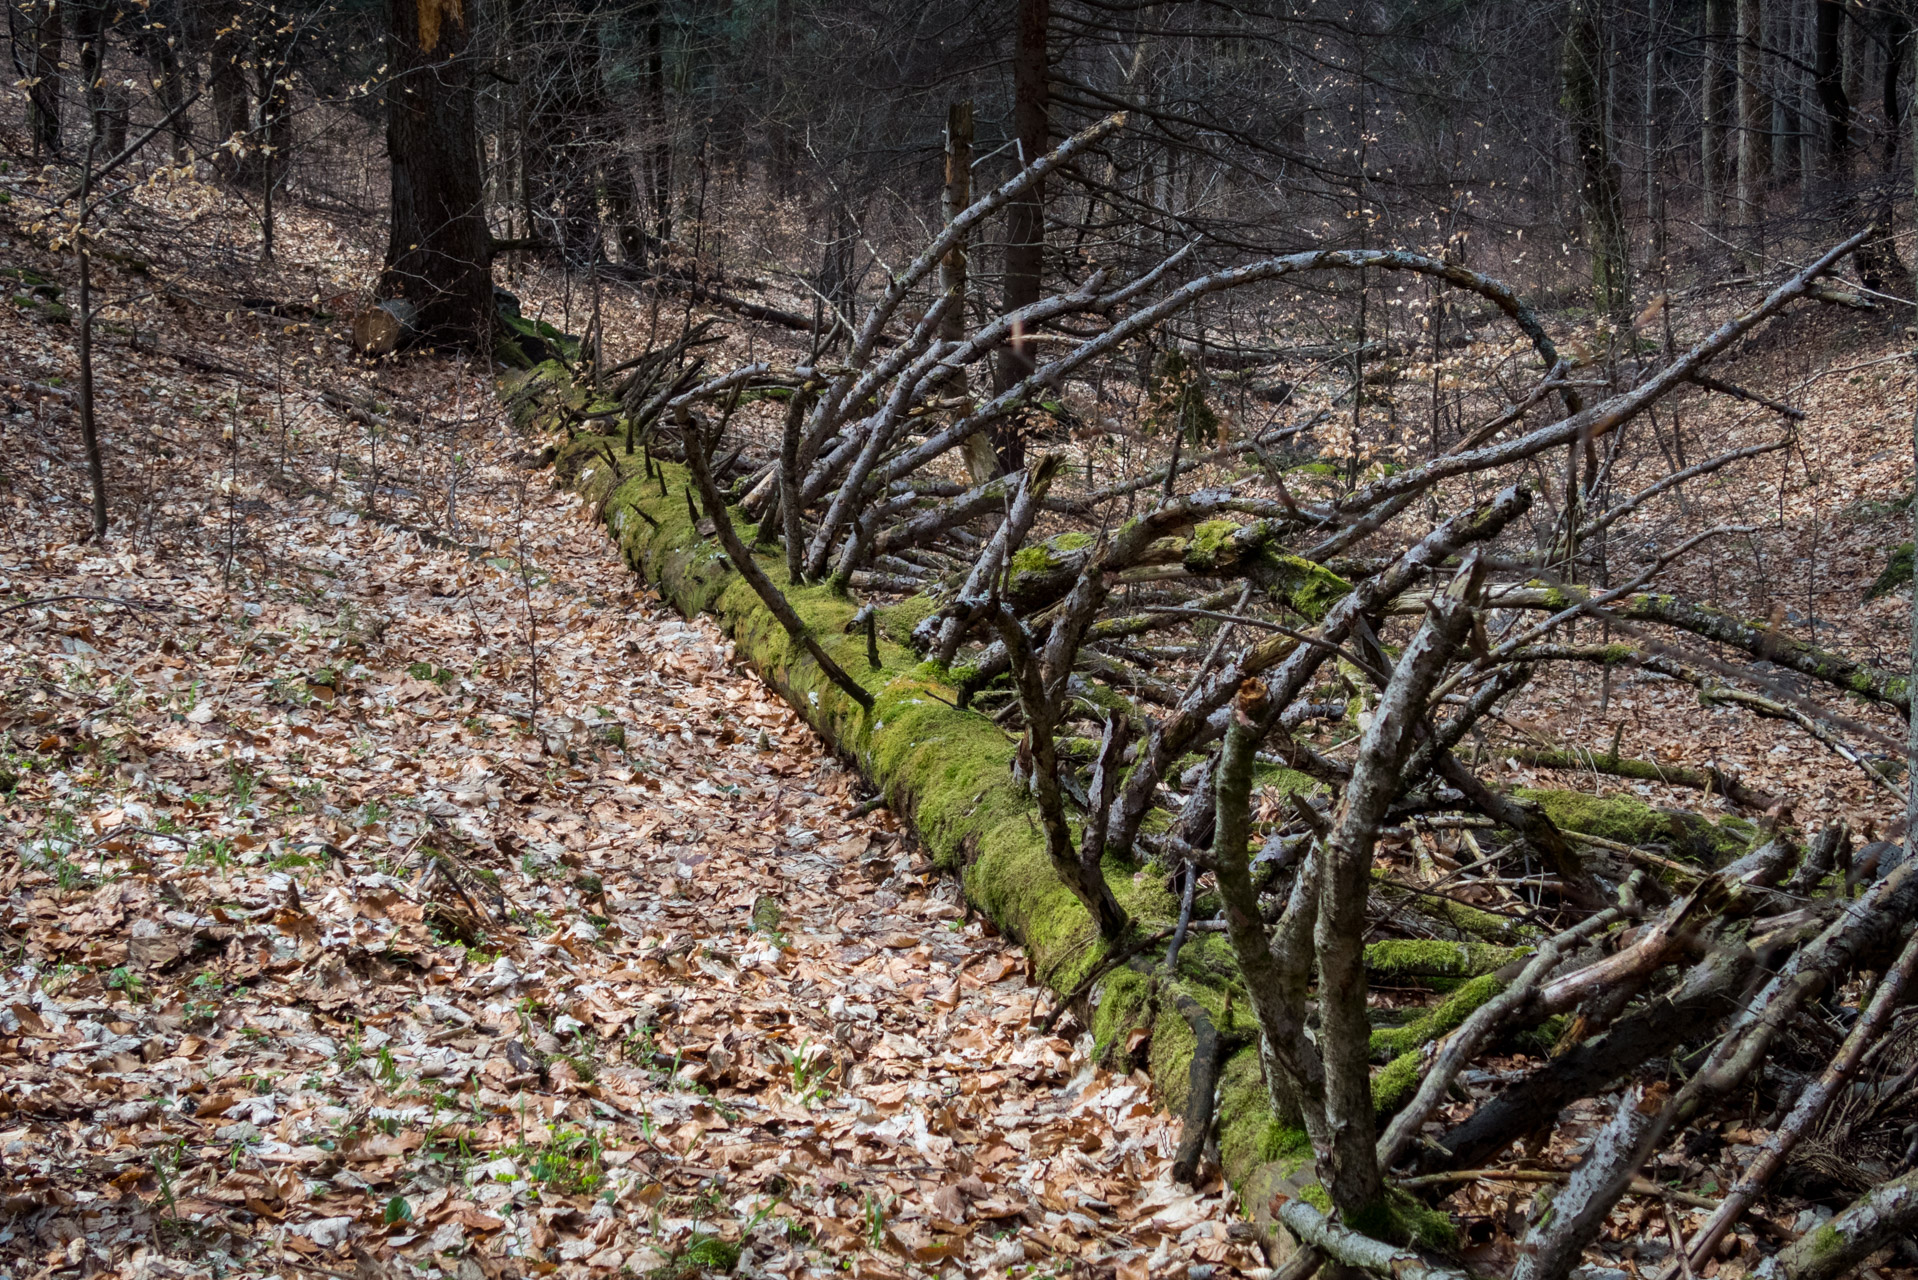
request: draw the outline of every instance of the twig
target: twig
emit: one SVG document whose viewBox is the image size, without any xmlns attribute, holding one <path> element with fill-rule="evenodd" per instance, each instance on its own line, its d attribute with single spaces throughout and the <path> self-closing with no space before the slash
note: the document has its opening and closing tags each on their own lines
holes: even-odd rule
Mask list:
<svg viewBox="0 0 1918 1280">
<path fill-rule="evenodd" d="M 731 562 L 794 640 L 803 646 L 829 678 L 862 708 L 871 711 L 875 699 L 830 657 L 743 544 L 713 480 L 707 461 L 707 443 L 691 425 L 685 427 L 687 466 L 713 519 L 714 529 Z M 690 504 L 691 490 L 686 491 Z"/>
<path fill-rule="evenodd" d="M 1183 863 L 1185 883 L 1182 894 L 1180 912 L 1175 930 L 1163 966 L 1168 974 L 1176 972 L 1178 957 L 1191 923 L 1199 870 L 1190 859 Z"/>
</svg>

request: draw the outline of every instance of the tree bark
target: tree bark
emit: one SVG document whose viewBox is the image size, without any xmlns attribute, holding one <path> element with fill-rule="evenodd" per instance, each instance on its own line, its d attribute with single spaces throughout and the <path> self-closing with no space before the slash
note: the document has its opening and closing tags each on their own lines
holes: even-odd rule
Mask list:
<svg viewBox="0 0 1918 1280">
<path fill-rule="evenodd" d="M 1379 1199 L 1383 1187 L 1376 1149 L 1370 1075 L 1370 1024 L 1363 953 L 1366 909 L 1376 843 L 1388 806 L 1398 793 L 1403 768 L 1431 692 L 1470 621 L 1470 610 L 1450 596 L 1434 600 L 1425 622 L 1404 651 L 1363 736 L 1333 834 L 1327 843 L 1315 942 L 1319 968 L 1321 1021 L 1319 1036 L 1324 1063 L 1326 1119 L 1332 1142 L 1318 1160 L 1321 1178 L 1346 1222 Z"/>
<path fill-rule="evenodd" d="M 61 113 L 60 100 L 62 85 L 60 64 L 63 52 L 64 34 L 61 11 L 55 0 L 25 0 L 17 7 L 26 29 L 27 68 L 31 82 L 28 87 L 28 116 L 36 158 L 58 154 L 61 142 Z"/>
<path fill-rule="evenodd" d="M 1624 214 L 1623 179 L 1611 145 L 1606 115 L 1607 72 L 1597 0 L 1572 0 L 1562 52 L 1563 99 L 1579 161 L 1581 203 L 1587 230 L 1596 309 L 1620 323 L 1627 319 L 1629 310 L 1628 249 Z"/>
<path fill-rule="evenodd" d="M 1704 70 L 1701 80 L 1701 175 L 1704 217 L 1707 224 L 1715 227 L 1723 224 L 1724 126 L 1730 105 L 1723 62 L 1723 41 L 1729 27 L 1726 9 L 1728 0 L 1705 0 L 1703 23 Z"/>
<path fill-rule="evenodd" d="M 209 58 L 208 81 L 217 151 L 214 160 L 216 166 L 227 178 L 241 178 L 248 167 L 238 151 L 227 145 L 237 138 L 244 140 L 251 131 L 250 93 L 244 66 L 246 52 L 239 26 L 239 16 L 231 4 L 220 4 L 207 17 L 213 33 Z"/>
<path fill-rule="evenodd" d="M 106 92 L 104 82 L 106 33 L 112 17 L 106 0 L 80 0 L 73 7 L 75 41 L 79 48 L 79 70 L 83 101 L 86 109 L 89 144 L 105 158 L 112 153 L 106 151 Z"/>
<path fill-rule="evenodd" d="M 646 90 L 651 137 L 649 178 L 655 223 L 654 234 L 659 242 L 670 242 L 673 232 L 671 206 L 672 136 L 666 106 L 663 58 L 663 3 L 655 0 L 650 7 L 646 28 Z"/>
<path fill-rule="evenodd" d="M 483 214 L 483 183 L 477 143 L 468 43 L 471 35 L 470 0 L 389 0 L 388 145 L 391 187 L 391 238 L 377 292 L 382 299 L 405 298 L 417 308 L 416 328 L 427 338 L 481 344 L 491 332 L 491 235 Z"/>
<path fill-rule="evenodd" d="M 1851 106 L 1844 85 L 1841 35 L 1845 15 L 1841 0 L 1815 0 L 1814 54 L 1813 61 L 1815 87 L 1826 118 L 1825 140 L 1826 164 L 1833 179 L 1841 179 L 1850 148 Z"/>
<path fill-rule="evenodd" d="M 161 109 L 165 113 L 177 113 L 170 127 L 172 159 L 176 165 L 186 164 L 190 156 L 190 121 L 180 109 L 188 94 L 186 69 L 181 57 L 184 24 L 182 0 L 153 0 L 148 9 L 146 23 L 136 23 L 137 42 L 147 56 Z"/>
<path fill-rule="evenodd" d="M 1761 119 L 1763 104 L 1762 77 L 1762 12 L 1760 0 L 1736 0 L 1737 40 L 1736 68 L 1737 142 L 1736 151 L 1737 221 L 1741 231 L 1742 248 L 1749 253 L 1757 253 L 1763 207 L 1764 152 L 1762 146 L 1766 128 Z"/>
<path fill-rule="evenodd" d="M 954 104 L 949 108 L 946 135 L 945 176 L 941 205 L 943 221 L 949 226 L 971 203 L 971 170 L 974 128 L 973 105 L 970 100 Z M 941 259 L 939 271 L 939 291 L 953 301 L 941 324 L 941 339 L 950 342 L 962 341 L 966 332 L 965 306 L 968 284 L 968 253 L 965 238 L 958 239 Z M 989 438 L 982 432 L 969 436 L 962 447 L 969 476 L 974 485 L 990 483 L 1000 472 Z M 964 369 L 956 371 L 944 389 L 948 396 L 969 397 L 969 383 Z"/>
</svg>

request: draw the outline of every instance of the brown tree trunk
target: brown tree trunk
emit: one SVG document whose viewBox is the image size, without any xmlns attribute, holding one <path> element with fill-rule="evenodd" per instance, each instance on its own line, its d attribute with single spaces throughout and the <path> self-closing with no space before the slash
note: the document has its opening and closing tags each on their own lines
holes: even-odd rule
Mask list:
<svg viewBox="0 0 1918 1280">
<path fill-rule="evenodd" d="M 1841 0 L 1815 0 L 1814 67 L 1815 86 L 1826 117 L 1826 162 L 1834 179 L 1841 179 L 1850 147 L 1851 105 L 1844 86 L 1841 36 L 1844 12 Z"/>
<path fill-rule="evenodd" d="M 1736 182 L 1737 216 L 1744 251 L 1756 253 L 1763 208 L 1764 153 L 1762 146 L 1766 130 L 1762 118 L 1762 13 L 1760 0 L 1737 0 L 1736 104 L 1737 108 Z"/>
<path fill-rule="evenodd" d="M 1595 0 L 1573 0 L 1562 52 L 1563 100 L 1578 154 L 1581 202 L 1587 231 L 1596 308 L 1622 325 L 1629 313 L 1628 242 L 1624 216 L 1623 180 L 1607 129 L 1605 60 L 1600 22 Z"/>
<path fill-rule="evenodd" d="M 1898 84 L 1902 73 L 1911 60 L 1912 27 L 1910 14 L 1901 7 L 1892 6 L 1886 14 L 1886 42 L 1888 46 L 1882 83 L 1883 112 L 1886 123 L 1885 160 L 1887 167 L 1894 166 L 1899 148 L 1901 111 L 1899 103 Z"/>
<path fill-rule="evenodd" d="M 251 147 L 251 117 L 250 92 L 245 68 L 246 50 L 238 15 L 230 5 L 214 7 L 208 19 L 214 31 L 209 59 L 208 86 L 214 123 L 216 152 L 215 164 L 228 178 L 240 178 L 251 169 L 250 160 L 244 160 L 229 144 Z"/>
<path fill-rule="evenodd" d="M 483 183 L 477 143 L 468 43 L 471 33 L 470 0 L 389 0 L 387 108 L 391 193 L 391 239 L 377 293 L 384 299 L 403 299 L 416 308 L 415 327 L 423 336 L 440 340 L 477 343 L 486 340 L 491 326 L 490 234 L 483 212 Z"/>
<path fill-rule="evenodd" d="M 188 90 L 186 70 L 181 55 L 184 48 L 184 20 L 180 0 L 153 0 L 147 8 L 147 21 L 135 24 L 137 43 L 148 60 L 160 108 L 165 113 L 175 113 L 186 100 Z M 184 113 L 175 115 L 169 130 L 171 138 L 171 156 L 176 165 L 185 164 L 189 158 L 190 121 Z"/>
<path fill-rule="evenodd" d="M 1723 42 L 1728 26 L 1725 0 L 1706 0 L 1704 11 L 1704 66 L 1701 84 L 1701 175 L 1703 190 L 1703 211 L 1706 224 L 1715 227 L 1722 223 L 1725 143 L 1725 119 L 1730 109 L 1723 62 Z"/>
<path fill-rule="evenodd" d="M 107 29 L 111 17 L 106 0 L 82 0 L 73 6 L 75 39 L 79 49 L 79 67 L 83 99 L 86 108 L 89 145 L 96 147 L 96 153 L 105 150 L 105 130 L 109 127 L 106 115 L 107 102 L 103 74 Z"/>
</svg>

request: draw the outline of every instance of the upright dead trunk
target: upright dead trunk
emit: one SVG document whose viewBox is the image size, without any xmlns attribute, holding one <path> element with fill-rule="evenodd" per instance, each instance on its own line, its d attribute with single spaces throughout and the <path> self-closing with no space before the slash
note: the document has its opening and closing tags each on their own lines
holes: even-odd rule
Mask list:
<svg viewBox="0 0 1918 1280">
<path fill-rule="evenodd" d="M 1563 102 L 1578 158 L 1581 202 L 1591 259 L 1595 308 L 1616 321 L 1623 320 L 1629 308 L 1627 255 L 1628 241 L 1624 218 L 1623 179 L 1609 137 L 1605 107 L 1607 74 L 1597 0 L 1574 0 L 1569 11 L 1562 54 Z"/>
<path fill-rule="evenodd" d="M 972 200 L 970 174 L 974 128 L 973 106 L 970 100 L 953 104 L 949 109 L 946 133 L 945 178 L 941 203 L 943 221 L 949 224 L 969 206 Z M 965 312 L 969 267 L 966 241 L 961 237 L 940 261 L 939 282 L 940 292 L 954 301 L 941 323 L 941 338 L 953 342 L 963 340 L 967 327 Z M 986 483 L 998 474 L 998 465 L 989 438 L 982 432 L 968 436 L 963 447 L 968 473 L 974 484 Z M 970 389 L 964 368 L 956 370 L 944 389 L 948 396 L 967 397 Z"/>
<path fill-rule="evenodd" d="M 1765 123 L 1762 119 L 1762 13 L 1760 0 L 1736 0 L 1736 67 L 1737 76 L 1736 99 L 1737 115 L 1736 176 L 1737 219 L 1741 232 L 1742 248 L 1748 252 L 1757 252 L 1763 201 Z"/>
<path fill-rule="evenodd" d="M 1013 122 L 1020 164 L 1031 164 L 1049 151 L 1049 49 L 1050 0 L 1016 0 L 1013 58 Z M 1043 282 L 1045 203 L 1043 184 L 1036 183 L 1008 205 L 1003 307 L 1008 311 L 1039 301 Z M 1018 334 L 1001 350 L 997 366 L 997 382 L 1002 389 L 1018 382 L 1034 369 L 1034 343 Z M 1024 442 L 1016 427 L 996 432 L 995 441 L 1002 465 L 1009 471 L 1024 466 Z"/>
<path fill-rule="evenodd" d="M 389 0 L 387 107 L 391 194 L 391 237 L 377 293 L 384 299 L 403 299 L 417 309 L 413 323 L 420 334 L 438 340 L 478 343 L 489 335 L 491 310 L 490 235 L 483 213 L 483 183 L 477 143 L 468 43 L 471 33 L 470 0 Z"/>
<path fill-rule="evenodd" d="M 1722 224 L 1725 145 L 1725 119 L 1730 110 L 1723 59 L 1723 42 L 1728 28 L 1726 0 L 1706 0 L 1703 18 L 1704 67 L 1701 82 L 1701 111 L 1700 152 L 1703 214 L 1707 224 L 1716 228 Z"/>
<path fill-rule="evenodd" d="M 774 0 L 772 7 L 771 63 L 766 77 L 767 93 L 767 166 L 770 185 L 781 196 L 791 197 L 797 188 L 798 135 L 789 111 L 784 88 L 793 75 L 794 29 L 791 0 Z"/>
<path fill-rule="evenodd" d="M 61 145 L 61 120 L 60 99 L 62 84 L 60 66 L 64 45 L 62 15 L 56 0 L 20 0 L 10 18 L 21 26 L 25 55 L 23 59 L 28 76 L 27 90 L 29 126 L 36 158 L 58 153 Z"/>
</svg>

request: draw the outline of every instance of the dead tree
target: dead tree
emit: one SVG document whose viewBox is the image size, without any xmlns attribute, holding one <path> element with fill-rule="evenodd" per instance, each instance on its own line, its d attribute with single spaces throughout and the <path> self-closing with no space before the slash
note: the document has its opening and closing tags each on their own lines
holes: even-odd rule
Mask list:
<svg viewBox="0 0 1918 1280">
<path fill-rule="evenodd" d="M 701 377 L 649 374 L 642 429 L 680 441 L 698 484 L 698 513 L 795 641 L 818 651 L 785 595 L 806 582 L 879 597 L 921 593 L 917 654 L 1019 735 L 1018 772 L 1031 789 L 1050 864 L 1117 955 L 1134 927 L 1106 872 L 1115 863 L 1209 874 L 1259 1033 L 1264 1082 L 1274 1115 L 1309 1140 L 1334 1216 L 1292 1200 L 1279 1218 L 1312 1251 L 1350 1266 L 1444 1276 L 1453 1272 L 1358 1231 L 1413 1165 L 1432 1176 L 1498 1149 L 1574 1098 L 1626 1088 L 1619 1116 L 1528 1229 L 1524 1277 L 1561 1280 L 1655 1149 L 1746 1082 L 1778 1034 L 1834 983 L 1890 963 L 1918 895 L 1918 860 L 1877 859 L 1854 900 L 1832 889 L 1836 840 L 1801 849 L 1780 834 L 1720 866 L 1698 866 L 1675 897 L 1635 871 L 1684 863 L 1559 828 L 1543 810 L 1478 778 L 1458 747 L 1546 662 L 1633 660 L 1697 683 L 1714 698 L 1843 737 L 1806 706 L 1739 686 L 1749 671 L 1681 646 L 1704 640 L 1903 709 L 1909 698 L 1894 675 L 1649 587 L 1671 561 L 1721 529 L 1703 533 L 1622 584 L 1591 586 L 1579 538 L 1628 526 L 1656 495 L 1776 449 L 1764 442 L 1700 462 L 1644 491 L 1535 523 L 1532 462 L 1614 437 L 1670 396 L 1736 393 L 1706 371 L 1769 319 L 1806 296 L 1870 234 L 1837 244 L 1628 386 L 1586 402 L 1544 324 L 1509 286 L 1454 262 L 1396 250 L 1328 250 L 1207 263 L 1191 245 L 1124 279 L 1104 271 L 978 322 L 958 312 L 952 255 L 980 225 L 1125 123 L 1109 118 L 949 216 L 853 327 L 844 361 L 782 368 L 767 361 Z M 1316 500 L 1295 494 L 1267 450 L 1307 442 L 1327 418 L 1314 413 L 1116 484 L 1068 486 L 1074 472 L 1049 453 L 1027 470 L 978 482 L 951 454 L 1215 297 L 1361 278 L 1434 279 L 1502 318 L 1530 351 L 1537 379 L 1518 396 L 1486 389 L 1487 423 L 1416 465 L 1377 469 Z M 1423 1046 L 1411 1089 L 1382 1096 L 1363 942 L 1381 838 L 1412 817 L 1476 823 L 1544 870 L 1555 928 L 1447 1042 Z M 1434 1144 L 1419 1141 L 1452 1079 L 1498 1040 L 1567 1013 L 1606 1033 L 1539 1067 Z M 1261 826 L 1252 806 L 1262 760 L 1306 773 L 1332 802 Z M 1354 758 L 1315 751 L 1300 726 L 1348 710 L 1316 690 L 1334 678 L 1365 705 Z M 1015 336 L 1045 335 L 1044 356 L 988 398 L 950 394 Z M 784 395 L 776 449 L 754 460 L 749 432 L 728 447 L 742 397 Z M 1682 1047 L 1702 1066 L 1679 1088 L 1635 1076 L 1645 1061 Z M 1603 618 L 1627 637 L 1614 646 L 1575 646 L 1555 634 L 1579 617 Z M 1187 489 L 1192 470 L 1233 459 L 1260 464 L 1213 488 Z M 822 667 L 860 708 L 873 705 L 862 681 L 814 652 Z M 1897 1215 L 1884 1199 L 1857 1210 L 1861 1242 Z M 735 534 L 731 500 L 759 523 L 753 540 Z M 1162 668 L 1156 655 L 1182 637 L 1185 656 Z"/>
</svg>

